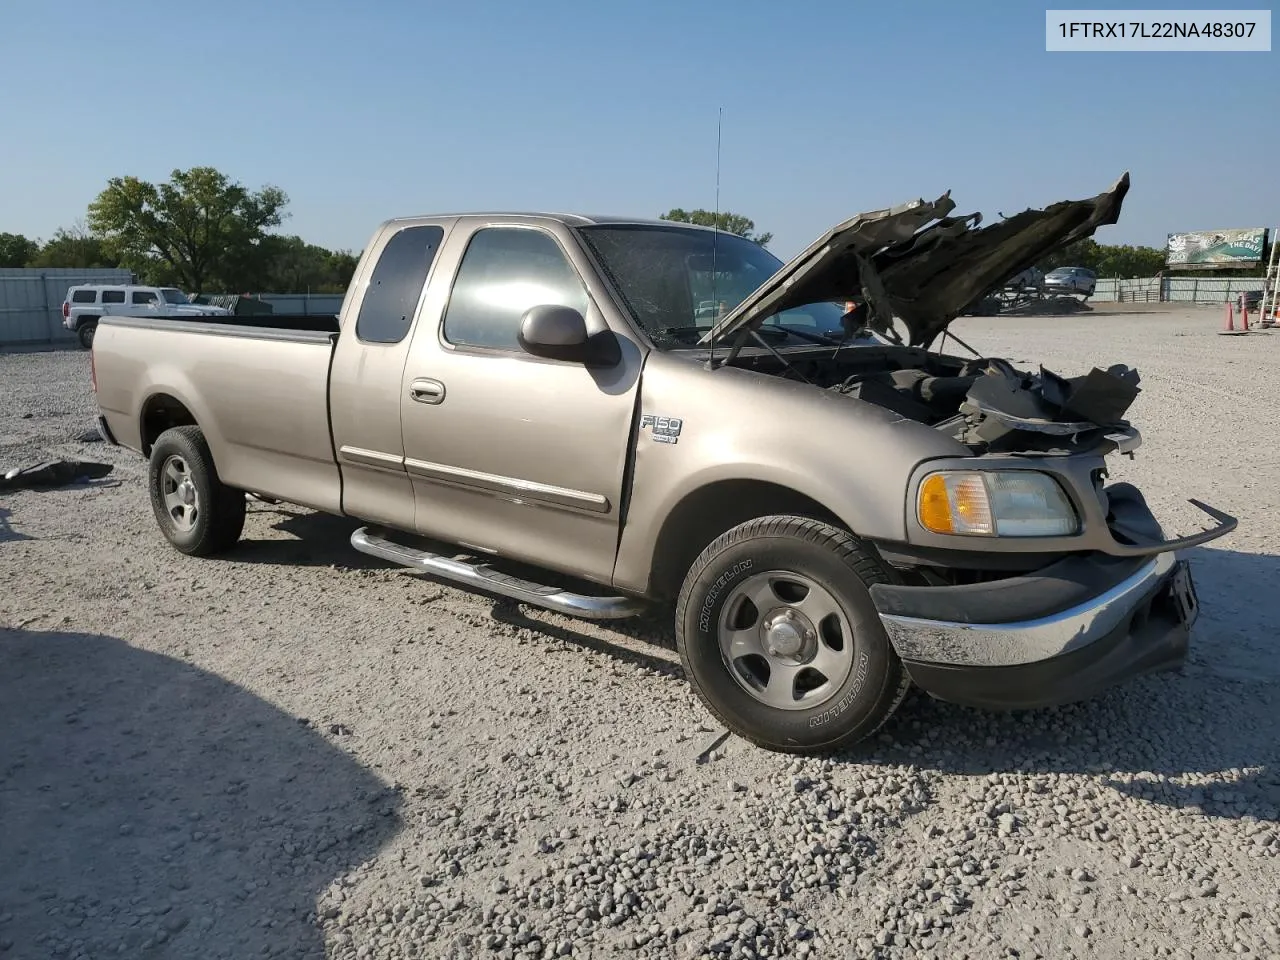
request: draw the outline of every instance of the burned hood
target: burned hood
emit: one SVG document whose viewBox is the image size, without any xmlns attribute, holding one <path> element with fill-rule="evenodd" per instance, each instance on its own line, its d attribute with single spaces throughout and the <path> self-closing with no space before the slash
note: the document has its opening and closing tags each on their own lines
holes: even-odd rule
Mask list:
<svg viewBox="0 0 1280 960">
<path fill-rule="evenodd" d="M 951 217 L 955 204 L 948 193 L 931 202 L 916 200 L 896 207 L 860 214 L 832 228 L 780 269 L 718 323 L 701 341 L 707 343 L 757 324 L 779 312 L 817 302 L 858 300 L 866 306 L 859 323 L 887 333 L 895 316 L 905 324 L 911 346 L 927 346 L 967 307 L 1057 248 L 1092 235 L 1098 227 L 1116 222 L 1130 182 L 1127 171 L 1107 190 L 1090 199 L 1062 201 L 1041 209 L 1030 209 L 983 227 L 981 213 Z"/>
</svg>

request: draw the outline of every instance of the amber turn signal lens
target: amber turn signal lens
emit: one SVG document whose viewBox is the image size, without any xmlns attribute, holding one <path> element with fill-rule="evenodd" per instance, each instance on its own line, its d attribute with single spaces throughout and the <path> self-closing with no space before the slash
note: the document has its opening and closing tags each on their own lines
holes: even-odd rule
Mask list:
<svg viewBox="0 0 1280 960">
<path fill-rule="evenodd" d="M 926 529 L 936 533 L 951 533 L 953 529 L 953 522 L 943 474 L 935 473 L 926 478 L 920 489 L 919 500 L 919 519 L 922 526 Z"/>
<path fill-rule="evenodd" d="M 919 518 L 922 525 L 931 532 L 944 534 L 993 535 L 995 531 L 987 485 L 982 475 L 975 472 L 944 472 L 931 475 L 922 484 L 919 497 Z"/>
</svg>

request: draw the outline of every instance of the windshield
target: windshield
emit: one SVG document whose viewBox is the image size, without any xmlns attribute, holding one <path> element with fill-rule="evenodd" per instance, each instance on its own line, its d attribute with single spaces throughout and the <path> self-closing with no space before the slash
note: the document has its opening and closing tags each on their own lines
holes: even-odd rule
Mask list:
<svg viewBox="0 0 1280 960">
<path fill-rule="evenodd" d="M 730 312 L 784 264 L 758 244 L 731 234 L 677 227 L 611 224 L 580 227 L 580 232 L 613 281 L 635 321 L 658 347 L 692 346 L 721 317 Z M 807 342 L 804 335 L 840 339 L 843 308 L 835 303 L 817 303 L 785 311 L 767 319 L 764 327 L 796 332 L 797 342 Z"/>
<path fill-rule="evenodd" d="M 184 293 L 179 290 L 172 288 L 163 288 L 161 292 L 166 303 L 173 304 L 184 304 L 189 303 L 188 299 Z"/>
</svg>

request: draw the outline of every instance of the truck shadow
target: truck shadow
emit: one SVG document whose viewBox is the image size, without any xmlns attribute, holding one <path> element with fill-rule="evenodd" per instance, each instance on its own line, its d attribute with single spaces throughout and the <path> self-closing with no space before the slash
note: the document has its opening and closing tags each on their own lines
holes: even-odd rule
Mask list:
<svg viewBox="0 0 1280 960">
<path fill-rule="evenodd" d="M 667 677 L 683 677 L 683 672 L 675 655 L 674 638 L 668 629 L 664 630 L 656 615 L 649 615 L 627 624 L 631 629 L 623 629 L 621 623 L 613 623 L 607 629 L 609 634 L 621 635 L 664 650 L 667 656 L 648 653 L 606 637 L 597 637 L 581 631 L 530 617 L 516 601 L 494 596 L 491 615 L 495 620 L 512 627 L 533 631 L 545 637 L 637 666 L 646 668 Z"/>
<path fill-rule="evenodd" d="M 876 752 L 889 760 L 969 776 L 1018 771 L 1027 774 L 1084 773 L 1098 775 L 1104 784 L 1128 796 L 1173 807 L 1196 808 L 1213 817 L 1280 820 L 1280 740 L 1275 727 L 1280 711 L 1280 659 L 1272 640 L 1280 615 L 1280 557 L 1206 548 L 1190 552 L 1202 612 L 1193 632 L 1189 661 L 1181 672 L 1155 675 L 1129 682 L 1095 699 L 1050 710 L 991 713 L 948 705 L 914 691 L 884 730 L 897 746 Z M 858 750 L 851 750 L 844 760 L 861 763 Z"/>
<path fill-rule="evenodd" d="M 9 916 L 0 928 L 0 948 L 17 956 L 242 957 L 257 956 L 325 957 L 325 945 L 312 919 L 318 894 L 337 878 L 374 855 L 400 826 L 400 800 L 381 781 L 301 720 L 285 714 L 237 685 L 174 658 L 140 650 L 114 637 L 77 633 L 0 630 L 0 808 L 0 903 Z"/>
<path fill-rule="evenodd" d="M 387 569 L 398 568 L 393 563 L 358 552 L 350 544 L 349 539 L 352 532 L 363 524 L 355 519 L 306 510 L 302 508 L 261 504 L 250 504 L 245 537 L 225 557 L 228 561 L 286 566 L 330 566 L 349 569 Z M 267 539 L 252 539 L 252 529 L 258 518 L 266 519 L 271 529 L 288 535 Z"/>
</svg>

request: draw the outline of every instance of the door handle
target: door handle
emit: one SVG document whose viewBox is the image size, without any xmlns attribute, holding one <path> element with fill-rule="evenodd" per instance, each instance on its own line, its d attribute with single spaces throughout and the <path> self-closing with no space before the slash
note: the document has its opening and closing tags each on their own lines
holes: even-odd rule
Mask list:
<svg viewBox="0 0 1280 960">
<path fill-rule="evenodd" d="M 432 379 L 424 378 L 417 378 L 410 383 L 410 395 L 413 401 L 430 404 L 440 404 L 445 397 L 445 387 L 443 383 Z"/>
</svg>

